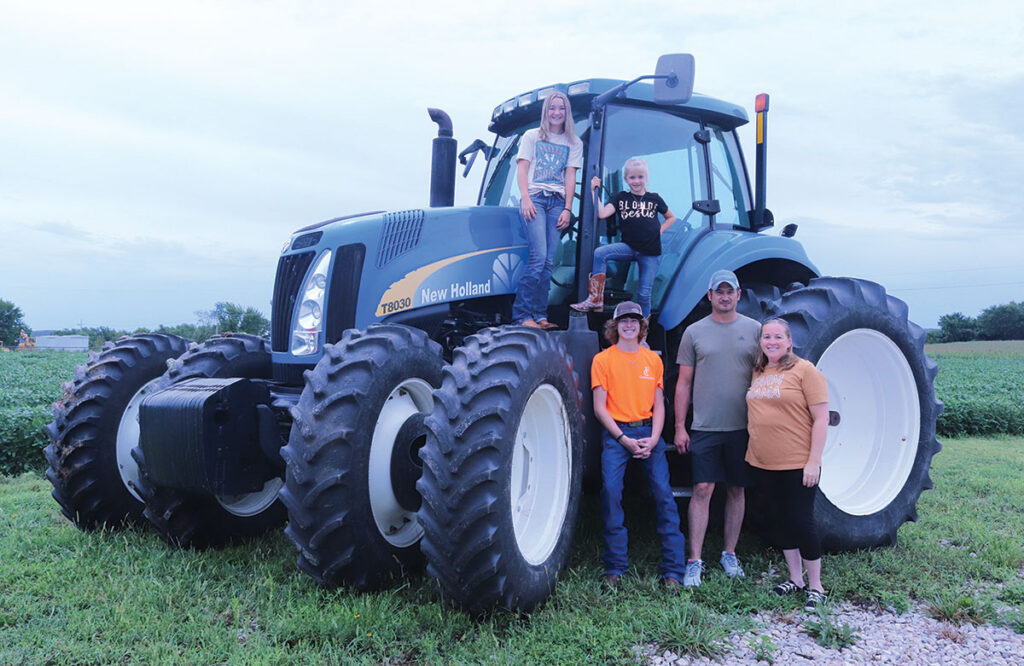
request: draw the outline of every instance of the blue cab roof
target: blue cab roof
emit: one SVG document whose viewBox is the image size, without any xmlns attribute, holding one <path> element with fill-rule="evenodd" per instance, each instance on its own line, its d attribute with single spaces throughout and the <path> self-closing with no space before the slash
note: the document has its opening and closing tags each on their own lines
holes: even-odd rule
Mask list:
<svg viewBox="0 0 1024 666">
<path fill-rule="evenodd" d="M 573 108 L 573 115 L 578 117 L 589 113 L 592 100 L 597 96 L 622 84 L 624 80 L 596 78 L 564 83 L 559 83 L 524 92 L 498 105 L 493 111 L 489 130 L 498 134 L 504 134 L 529 122 L 538 121 L 544 98 L 553 91 L 561 91 L 567 95 Z M 695 92 L 687 103 L 668 105 L 655 103 L 653 95 L 654 86 L 646 82 L 639 82 L 632 85 L 621 95 L 611 101 L 626 100 L 663 109 L 675 114 L 697 120 L 709 121 L 726 130 L 731 130 L 747 123 L 749 119 L 745 109 L 735 104 L 700 94 Z"/>
</svg>

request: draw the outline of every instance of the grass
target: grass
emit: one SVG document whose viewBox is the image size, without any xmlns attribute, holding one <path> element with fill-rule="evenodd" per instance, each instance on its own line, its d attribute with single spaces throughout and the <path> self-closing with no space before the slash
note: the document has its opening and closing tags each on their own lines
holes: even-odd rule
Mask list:
<svg viewBox="0 0 1024 666">
<path fill-rule="evenodd" d="M 855 644 L 859 636 L 855 630 L 847 623 L 839 624 L 831 615 L 827 607 L 823 605 L 818 608 L 809 620 L 803 623 L 804 629 L 817 643 L 823 647 L 839 650 Z"/>
<path fill-rule="evenodd" d="M 799 610 L 803 599 L 774 597 L 769 589 L 785 566 L 780 555 L 745 533 L 740 546 L 748 578 L 733 581 L 711 566 L 702 589 L 666 596 L 657 585 L 658 544 L 648 504 L 639 500 L 629 507 L 633 568 L 614 592 L 600 587 L 600 519 L 595 497 L 587 497 L 570 565 L 549 603 L 527 618 L 502 613 L 477 620 L 440 603 L 428 579 L 411 579 L 388 591 L 364 594 L 320 589 L 294 567 L 294 552 L 281 533 L 269 534 L 248 544 L 207 552 L 173 551 L 148 530 L 82 533 L 60 515 L 45 480 L 30 474 L 0 479 L 0 653 L 0 664 L 225 663 L 311 664 L 356 663 L 619 663 L 633 660 L 635 645 L 654 645 L 680 653 L 720 657 L 729 634 L 754 630 L 752 612 L 767 609 L 788 613 Z M 832 600 L 903 611 L 918 601 L 936 617 L 956 623 L 993 621 L 1024 631 L 1024 507 L 1024 438 L 950 440 L 932 465 L 936 488 L 919 501 L 921 521 L 901 527 L 898 546 L 825 557 L 824 579 Z M 857 637 L 824 618 L 818 638 L 838 649 Z M 704 548 L 711 553 L 720 549 L 720 536 L 712 532 Z M 775 649 L 769 639 L 758 644 L 767 658 Z"/>
</svg>

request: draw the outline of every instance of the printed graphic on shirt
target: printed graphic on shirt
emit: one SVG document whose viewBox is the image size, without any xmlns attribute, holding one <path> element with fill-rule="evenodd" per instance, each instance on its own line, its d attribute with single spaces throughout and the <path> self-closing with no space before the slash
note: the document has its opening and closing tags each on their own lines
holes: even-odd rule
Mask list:
<svg viewBox="0 0 1024 666">
<path fill-rule="evenodd" d="M 643 368 L 640 378 L 646 380 L 656 380 L 656 377 L 652 373 L 650 366 L 646 365 Z"/>
<path fill-rule="evenodd" d="M 564 173 L 567 165 L 570 147 L 538 140 L 535 151 L 535 162 L 533 178 L 533 182 L 539 184 L 550 184 L 555 185 L 564 184 Z"/>
<path fill-rule="evenodd" d="M 634 199 L 632 200 L 626 200 L 621 203 L 618 210 L 621 219 L 626 220 L 637 218 L 656 219 L 657 211 L 657 203 L 653 201 Z"/>
<path fill-rule="evenodd" d="M 750 399 L 776 399 L 781 398 L 781 393 L 780 388 L 785 376 L 781 374 L 771 374 L 755 377 L 747 394 Z"/>
</svg>

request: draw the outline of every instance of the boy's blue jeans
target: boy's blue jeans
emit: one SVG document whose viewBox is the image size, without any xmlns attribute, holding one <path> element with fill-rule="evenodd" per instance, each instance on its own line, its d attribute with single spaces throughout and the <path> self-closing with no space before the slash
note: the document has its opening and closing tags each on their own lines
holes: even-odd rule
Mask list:
<svg viewBox="0 0 1024 666">
<path fill-rule="evenodd" d="M 528 221 L 520 215 L 529 250 L 527 264 L 518 285 L 512 315 L 514 324 L 528 319 L 538 320 L 547 318 L 548 295 L 553 268 L 554 259 L 560 238 L 560 233 L 557 227 L 558 218 L 565 206 L 565 200 L 562 195 L 537 193 L 530 196 L 536 210 L 536 215 L 533 220 Z"/>
<path fill-rule="evenodd" d="M 624 574 L 628 566 L 627 544 L 628 540 L 622 505 L 623 481 L 627 464 L 632 458 L 632 454 L 605 430 L 602 436 L 602 468 L 601 510 L 604 527 L 602 534 L 605 545 L 603 556 L 605 574 Z M 657 521 L 657 529 L 661 542 L 662 559 L 660 573 L 662 577 L 671 576 L 681 581 L 685 572 L 686 561 L 685 550 L 685 538 L 680 529 L 680 519 L 677 505 L 672 495 L 664 440 L 660 439 L 648 458 L 640 461 L 646 473 L 654 499 Z M 650 436 L 651 432 L 650 426 L 636 427 L 625 426 L 621 429 L 628 437 L 635 438 Z"/>
<path fill-rule="evenodd" d="M 652 288 L 661 260 L 660 255 L 656 256 L 642 254 L 623 242 L 619 242 L 598 247 L 595 251 L 592 274 L 606 273 L 606 264 L 608 260 L 631 261 L 637 261 L 639 271 L 637 301 L 641 308 L 645 317 L 649 317 L 651 312 L 651 302 Z"/>
</svg>

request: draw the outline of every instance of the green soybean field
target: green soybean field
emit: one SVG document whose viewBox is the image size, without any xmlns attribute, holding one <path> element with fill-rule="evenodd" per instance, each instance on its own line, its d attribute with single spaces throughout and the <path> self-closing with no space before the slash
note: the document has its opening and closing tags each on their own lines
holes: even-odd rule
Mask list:
<svg viewBox="0 0 1024 666">
<path fill-rule="evenodd" d="M 1001 434 L 1024 435 L 1024 371 L 1024 341 L 997 341 L 936 344 L 926 346 L 927 353 L 938 362 L 940 370 L 935 383 L 936 394 L 946 405 L 938 420 L 939 437 L 981 436 Z M 37 351 L 0 353 L 0 474 L 12 475 L 27 471 L 41 471 L 46 465 L 42 450 L 47 443 L 44 427 L 52 419 L 51 404 L 60 397 L 62 383 L 73 379 L 75 366 L 86 362 L 86 353 Z"/>
<path fill-rule="evenodd" d="M 27 471 L 40 471 L 46 466 L 42 451 L 46 443 L 44 428 L 52 419 L 51 405 L 61 396 L 61 383 L 73 379 L 75 366 L 86 362 L 87 354 L 79 352 L 24 351 L 0 354 L 0 474 L 12 475 Z"/>
<path fill-rule="evenodd" d="M 990 342 L 968 342 L 928 345 L 925 352 L 940 364 L 935 384 L 936 394 L 946 405 L 938 420 L 938 433 L 945 437 L 1003 434 L 1017 435 L 1024 434 L 1024 372 L 1024 341 L 994 341 Z"/>
</svg>

